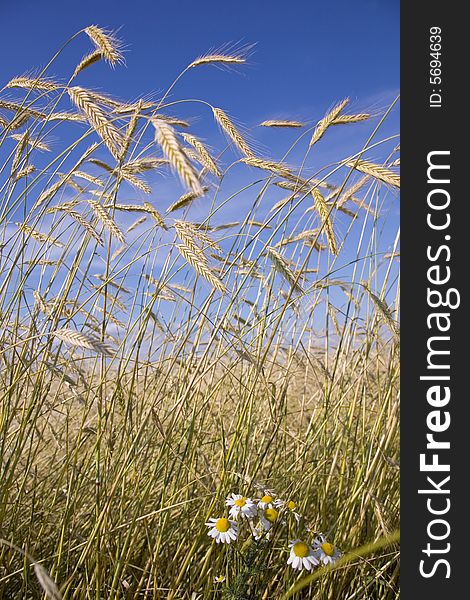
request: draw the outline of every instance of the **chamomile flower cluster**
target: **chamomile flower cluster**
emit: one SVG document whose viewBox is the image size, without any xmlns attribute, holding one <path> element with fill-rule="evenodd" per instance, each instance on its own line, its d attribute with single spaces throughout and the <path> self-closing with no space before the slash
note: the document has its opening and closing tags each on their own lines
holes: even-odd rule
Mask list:
<svg viewBox="0 0 470 600">
<path fill-rule="evenodd" d="M 258 499 L 237 493 L 231 493 L 226 499 L 225 503 L 228 511 L 228 515 L 210 519 L 205 525 L 209 528 L 208 535 L 218 543 L 231 543 L 238 538 L 240 526 L 246 527 L 253 537 L 258 540 L 264 537 L 269 540 L 269 532 L 279 523 L 284 523 L 286 514 L 291 512 L 295 519 L 300 519 L 300 515 L 295 512 L 296 504 L 292 501 L 285 501 L 278 498 L 273 490 L 265 490 Z"/>
<path fill-rule="evenodd" d="M 287 564 L 296 570 L 301 570 L 305 569 L 310 571 L 317 566 L 333 564 L 341 557 L 341 552 L 331 543 L 327 541 L 324 535 L 319 534 L 319 537 L 313 540 L 312 545 L 299 539 L 293 541 L 289 544 L 290 552 Z"/>
<path fill-rule="evenodd" d="M 341 553 L 335 545 L 328 540 L 325 535 L 318 533 L 316 537 L 312 536 L 308 527 L 302 526 L 303 518 L 295 501 L 291 499 L 282 499 L 272 490 L 262 489 L 256 498 L 240 493 L 231 493 L 225 500 L 226 513 L 218 517 L 210 518 L 206 525 L 209 529 L 208 534 L 217 544 L 230 544 L 237 541 L 243 535 L 245 540 L 249 535 L 257 542 L 268 543 L 280 528 L 287 525 L 290 529 L 302 529 L 303 536 L 290 542 L 288 547 L 289 555 L 286 563 L 294 570 L 305 570 L 310 571 L 316 567 L 334 564 L 341 557 Z"/>
</svg>

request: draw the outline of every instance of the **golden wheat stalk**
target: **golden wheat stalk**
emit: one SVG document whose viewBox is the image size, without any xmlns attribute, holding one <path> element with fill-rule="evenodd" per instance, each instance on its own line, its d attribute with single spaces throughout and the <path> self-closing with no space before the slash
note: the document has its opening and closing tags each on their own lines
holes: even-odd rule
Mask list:
<svg viewBox="0 0 470 600">
<path fill-rule="evenodd" d="M 34 165 L 30 164 L 25 167 L 16 173 L 14 180 L 16 182 L 25 177 L 26 177 L 36 171 L 36 167 Z"/>
<path fill-rule="evenodd" d="M 83 179 L 91 183 L 92 183 L 98 187 L 103 187 L 103 182 L 98 178 L 86 172 L 79 170 L 74 170 L 72 174 L 74 176 L 72 177 L 77 177 L 81 179 Z"/>
<path fill-rule="evenodd" d="M 24 151 L 27 146 L 29 138 L 29 130 L 26 130 L 23 134 L 16 136 L 15 134 L 15 138 L 18 142 L 15 150 L 15 154 L 12 161 L 11 170 L 12 175 L 16 171 L 21 161 Z"/>
<path fill-rule="evenodd" d="M 167 123 L 161 120 L 151 119 L 155 129 L 155 138 L 173 167 L 178 174 L 182 182 L 194 193 L 202 194 L 203 189 L 194 168 L 184 153 L 173 128 Z"/>
<path fill-rule="evenodd" d="M 181 240 L 189 246 L 194 247 L 194 240 L 201 242 L 207 246 L 221 253 L 222 251 L 219 245 L 206 234 L 202 231 L 194 224 L 186 221 L 176 220 L 174 223 L 175 228 Z"/>
<path fill-rule="evenodd" d="M 399 337 L 400 332 L 398 323 L 394 318 L 390 309 L 384 300 L 381 299 L 375 294 L 371 291 L 367 282 L 361 281 L 362 285 L 384 318 L 392 332 Z"/>
<path fill-rule="evenodd" d="M 214 226 L 211 229 L 211 231 L 219 231 L 236 227 L 237 227 L 242 223 L 239 221 L 234 222 L 226 223 Z"/>
<path fill-rule="evenodd" d="M 285 164 L 256 157 L 252 156 L 251 157 L 243 158 L 242 157 L 241 162 L 253 167 L 268 171 L 274 174 L 287 179 L 292 179 L 296 177 L 289 168 Z"/>
<path fill-rule="evenodd" d="M 191 125 L 188 122 L 183 120 L 176 117 L 169 116 L 158 113 L 151 118 L 155 119 L 160 120 L 172 126 L 178 126 L 186 128 L 187 128 Z"/>
<path fill-rule="evenodd" d="M 197 159 L 207 170 L 215 175 L 220 178 L 221 177 L 221 173 L 215 161 L 207 149 L 201 141 L 194 136 L 189 134 L 183 133 L 182 135 L 183 139 L 195 149 L 197 153 Z"/>
<path fill-rule="evenodd" d="M 372 115 L 365 113 L 359 113 L 361 114 L 345 115 L 341 115 L 337 116 L 331 124 L 332 125 L 348 124 L 352 123 L 361 122 L 369 119 Z"/>
<path fill-rule="evenodd" d="M 28 120 L 32 117 L 32 113 L 28 112 L 24 112 L 17 115 L 9 122 L 8 127 L 10 131 L 14 131 L 19 129 L 28 122 Z"/>
<path fill-rule="evenodd" d="M 73 76 L 75 77 L 82 71 L 99 61 L 103 58 L 103 54 L 100 50 L 96 50 L 84 56 L 80 62 L 76 67 Z"/>
<path fill-rule="evenodd" d="M 147 194 L 151 194 L 151 189 L 146 182 L 139 178 L 136 174 L 160 167 L 160 166 L 168 163 L 167 159 L 158 159 L 151 157 L 147 157 L 127 163 L 116 169 L 103 164 L 100 165 L 117 177 L 125 180 L 135 187 Z"/>
<path fill-rule="evenodd" d="M 46 600 L 62 600 L 62 596 L 56 584 L 51 577 L 44 567 L 39 563 L 33 563 L 34 572 L 39 584 L 43 591 L 45 595 Z"/>
<path fill-rule="evenodd" d="M 48 200 L 52 198 L 62 186 L 66 184 L 67 179 L 71 175 L 62 177 L 48 188 L 45 189 L 39 196 L 36 203 L 35 208 L 38 208 Z"/>
<path fill-rule="evenodd" d="M 133 174 L 125 171 L 124 166 L 118 170 L 120 177 L 129 183 L 136 188 L 141 190 L 146 194 L 150 194 L 152 190 L 145 181 Z"/>
<path fill-rule="evenodd" d="M 67 210 L 67 213 L 78 223 L 83 227 L 86 231 L 99 245 L 103 246 L 104 244 L 102 239 L 92 226 L 81 214 L 74 210 Z"/>
<path fill-rule="evenodd" d="M 48 317 L 52 317 L 52 312 L 51 310 L 42 296 L 38 290 L 34 290 L 33 292 L 33 296 L 37 305 L 39 310 Z"/>
<path fill-rule="evenodd" d="M 102 286 L 92 286 L 98 293 L 106 297 L 109 302 L 120 310 L 126 313 L 127 309 L 125 304 L 116 296 L 110 293 L 109 289 L 106 289 L 106 286 L 100 285 Z M 96 304 L 94 307 L 97 311 L 101 308 L 101 312 L 104 312 L 104 309 L 98 306 Z"/>
<path fill-rule="evenodd" d="M 296 193 L 302 193 L 304 194 L 309 193 L 312 187 L 318 187 L 326 189 L 329 189 L 333 187 L 332 185 L 324 181 L 313 178 L 306 180 L 299 177 L 295 176 L 295 181 L 281 181 L 275 182 L 275 185 L 282 188 L 282 189 L 286 189 Z"/>
<path fill-rule="evenodd" d="M 4 99 L 0 99 L 0 109 L 2 109 L 15 112 L 19 114 L 24 113 L 28 115 L 28 118 L 33 117 L 41 119 L 46 119 L 47 115 L 44 113 L 33 109 L 29 107 L 27 109 L 20 104 Z"/>
<path fill-rule="evenodd" d="M 144 101 L 143 99 L 139 99 L 137 102 L 127 103 L 120 103 L 115 107 L 114 112 L 124 115 L 136 113 L 135 112 L 139 104 L 142 110 L 141 111 L 154 108 L 157 106 L 154 102 Z"/>
<path fill-rule="evenodd" d="M 112 202 L 109 203 L 104 205 L 104 208 L 112 208 L 116 210 L 131 212 L 139 211 L 142 212 L 142 211 L 147 212 L 143 205 L 123 204 L 115 204 Z"/>
<path fill-rule="evenodd" d="M 152 217 L 158 226 L 163 228 L 164 230 L 168 230 L 168 228 L 162 216 L 158 210 L 150 203 L 148 202 L 144 202 L 142 209 L 143 210 L 152 216 Z"/>
<path fill-rule="evenodd" d="M 313 230 L 306 230 L 296 235 L 292 235 L 287 237 L 285 237 L 274 246 L 276 248 L 282 247 L 289 244 L 296 243 L 300 241 L 310 241 L 318 237 L 319 229 L 315 229 Z"/>
<path fill-rule="evenodd" d="M 370 177 L 369 175 L 365 175 L 356 182 L 343 191 L 340 196 L 338 201 L 337 206 L 341 206 L 347 202 L 348 200 L 352 199 L 355 194 L 369 181 Z M 336 188 L 335 190 L 326 197 L 326 201 L 330 201 L 337 197 L 340 191 L 340 188 Z"/>
<path fill-rule="evenodd" d="M 115 250 L 111 257 L 111 261 L 113 261 L 118 257 L 126 250 L 127 246 L 125 245 L 121 245 Z"/>
<path fill-rule="evenodd" d="M 159 297 L 160 299 L 172 301 L 177 301 L 176 295 L 164 284 L 163 284 L 149 274 L 143 274 L 144 278 L 156 288 L 154 295 Z"/>
<path fill-rule="evenodd" d="M 111 279 L 105 277 L 104 275 L 100 274 L 95 274 L 96 279 L 97 278 L 105 284 L 112 287 L 120 292 L 127 293 L 125 294 L 129 294 L 131 293 L 129 289 L 125 288 L 120 282 L 118 283 Z"/>
<path fill-rule="evenodd" d="M 48 79 L 44 79 L 25 76 L 17 77 L 12 79 L 6 84 L 5 88 L 15 88 L 34 89 L 44 91 L 53 91 L 57 90 L 60 86 L 52 80 Z"/>
<path fill-rule="evenodd" d="M 102 139 L 115 158 L 119 158 L 123 142 L 122 136 L 116 126 L 110 121 L 105 113 L 96 102 L 93 94 L 86 90 L 75 85 L 67 90 L 72 101 L 78 108 L 84 112 L 90 124 Z"/>
<path fill-rule="evenodd" d="M 207 260 L 202 256 L 200 252 L 195 252 L 185 244 L 176 244 L 177 249 L 183 257 L 196 271 L 200 275 L 208 281 L 210 285 L 222 293 L 226 293 L 227 291 L 226 287 L 220 279 L 212 272 L 207 263 Z"/>
<path fill-rule="evenodd" d="M 81 122 L 83 123 L 88 121 L 84 115 L 78 113 L 64 112 L 57 112 L 55 113 L 51 113 L 48 118 L 49 121 L 62 121 Z"/>
<path fill-rule="evenodd" d="M 244 64 L 246 61 L 246 55 L 242 52 L 235 54 L 225 54 L 219 53 L 207 54 L 199 57 L 192 62 L 187 68 L 191 68 L 199 66 L 205 64 L 215 64 L 213 63 L 222 64 Z"/>
<path fill-rule="evenodd" d="M 255 157 L 253 152 L 238 130 L 225 112 L 221 108 L 212 107 L 213 114 L 217 122 L 239 150 L 247 157 Z"/>
<path fill-rule="evenodd" d="M 24 233 L 28 236 L 37 241 L 41 243 L 50 244 L 59 248 L 63 248 L 64 244 L 58 240 L 50 237 L 42 233 L 37 231 L 23 223 L 16 223 L 17 227 Z"/>
<path fill-rule="evenodd" d="M 126 232 L 128 233 L 132 231 L 142 224 L 147 220 L 147 217 L 144 216 L 139 218 L 135 221 L 127 228 Z M 115 259 L 114 255 L 113 256 Z"/>
<path fill-rule="evenodd" d="M 93 158 L 92 158 L 87 161 L 93 164 L 114 175 L 116 174 L 117 170 L 107 163 L 99 159 Z"/>
<path fill-rule="evenodd" d="M 358 214 L 351 210 L 343 206 L 337 206 L 336 204 L 335 208 L 339 211 L 347 215 L 353 219 L 357 218 L 358 216 Z"/>
<path fill-rule="evenodd" d="M 115 36 L 113 32 L 106 31 L 96 25 L 92 25 L 84 29 L 84 31 L 95 45 L 96 49 L 100 51 L 104 59 L 112 66 L 124 62 L 124 58 L 121 51 L 122 45 L 120 41 Z"/>
<path fill-rule="evenodd" d="M 355 169 L 380 181 L 398 188 L 400 188 L 400 176 L 397 174 L 382 166 L 362 160 L 352 160 L 346 162 L 345 165 L 350 168 Z"/>
<path fill-rule="evenodd" d="M 49 146 L 42 141 L 37 138 L 34 138 L 29 135 L 29 131 L 26 137 L 23 136 L 26 134 L 11 134 L 10 137 L 18 141 L 25 139 L 26 143 L 28 145 L 36 149 L 43 151 L 50 151 Z"/>
<path fill-rule="evenodd" d="M 89 334 L 85 334 L 68 328 L 62 328 L 52 332 L 53 335 L 62 341 L 74 346 L 95 351 L 106 356 L 113 356 L 114 352 L 113 348 L 108 344 L 99 340 L 96 337 Z"/>
<path fill-rule="evenodd" d="M 303 122 L 292 120 L 267 120 L 260 123 L 260 126 L 267 127 L 292 128 L 300 128 L 304 126 Z"/>
<path fill-rule="evenodd" d="M 266 249 L 269 257 L 276 271 L 290 284 L 294 291 L 301 293 L 303 293 L 303 289 L 298 282 L 297 274 L 292 271 L 289 263 L 275 248 L 268 246 Z"/>
<path fill-rule="evenodd" d="M 139 118 L 142 112 L 143 101 L 139 100 L 132 115 L 127 127 L 124 137 L 122 147 L 121 162 L 125 159 L 128 150 L 134 135 L 135 131 L 137 127 Z"/>
<path fill-rule="evenodd" d="M 294 199 L 295 195 L 290 195 L 289 197 L 283 198 L 274 204 L 271 208 L 269 212 L 272 213 L 277 211 L 283 208 L 288 204 Z"/>
<path fill-rule="evenodd" d="M 124 164 L 123 167 L 125 170 L 131 173 L 143 173 L 147 171 L 157 169 L 165 165 L 169 165 L 169 161 L 166 159 L 148 156 L 142 158 L 131 161 Z"/>
<path fill-rule="evenodd" d="M 89 199 L 87 201 L 93 211 L 95 215 L 98 219 L 110 233 L 112 235 L 122 244 L 126 243 L 124 235 L 119 228 L 115 222 L 110 216 L 104 207 L 97 201 Z"/>
<path fill-rule="evenodd" d="M 207 259 L 204 254 L 203 249 L 199 246 L 199 242 L 198 238 L 194 235 L 194 231 L 188 226 L 187 222 L 177 220 L 174 223 L 174 227 L 177 234 L 182 243 L 190 249 L 192 253 L 197 254 L 201 257 L 201 261 L 207 264 Z"/>
<path fill-rule="evenodd" d="M 72 200 L 67 202 L 66 202 L 47 208 L 45 212 L 48 214 L 54 213 L 60 211 L 68 211 L 73 210 L 79 203 L 80 205 L 80 201 L 76 200 Z"/>
<path fill-rule="evenodd" d="M 192 192 L 188 192 L 182 196 L 167 208 L 166 213 L 170 213 L 185 207 L 193 202 L 196 198 L 202 197 Z M 209 188 L 207 187 L 203 187 L 203 192 L 206 193 Z"/>
<path fill-rule="evenodd" d="M 314 187 L 311 192 L 314 202 L 315 208 L 319 215 L 323 225 L 323 229 L 326 235 L 331 252 L 336 256 L 338 252 L 335 236 L 330 216 L 330 209 L 319 190 Z"/>
<path fill-rule="evenodd" d="M 338 117 L 343 109 L 349 102 L 349 98 L 347 98 L 342 101 L 336 105 L 318 122 L 311 139 L 310 143 L 310 147 L 312 146 L 320 140 L 328 129 Z"/>
</svg>

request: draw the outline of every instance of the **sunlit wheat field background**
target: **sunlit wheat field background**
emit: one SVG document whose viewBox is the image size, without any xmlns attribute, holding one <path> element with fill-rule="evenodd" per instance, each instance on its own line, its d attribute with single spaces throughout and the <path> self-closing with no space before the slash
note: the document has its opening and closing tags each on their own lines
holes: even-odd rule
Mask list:
<svg viewBox="0 0 470 600">
<path fill-rule="evenodd" d="M 49 50 L 50 61 L 38 66 L 31 60 L 17 76 L 0 82 L 0 599 L 113 599 L 395 599 L 399 597 L 399 237 L 398 225 L 399 175 L 398 98 L 337 98 L 314 113 L 276 114 L 265 104 L 255 110 L 265 116 L 247 124 L 236 114 L 236 97 L 228 109 L 205 96 L 205 74 L 238 77 L 256 61 L 256 45 L 239 41 L 186 57 L 186 66 L 161 88 L 118 95 L 87 84 L 87 74 L 105 66 L 110 81 L 129 55 L 122 32 L 91 23 Z M 179 85 L 189 76 L 193 90 L 181 97 Z"/>
</svg>

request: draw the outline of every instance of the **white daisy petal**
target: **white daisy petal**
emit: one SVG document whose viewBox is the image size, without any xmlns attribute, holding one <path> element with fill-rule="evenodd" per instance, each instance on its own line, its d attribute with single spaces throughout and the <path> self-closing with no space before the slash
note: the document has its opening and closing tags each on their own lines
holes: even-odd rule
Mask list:
<svg viewBox="0 0 470 600">
<path fill-rule="evenodd" d="M 229 543 L 232 541 L 237 539 L 238 533 L 236 522 L 223 517 L 218 519 L 212 518 L 205 525 L 210 528 L 207 535 L 216 540 L 216 543 Z"/>
</svg>

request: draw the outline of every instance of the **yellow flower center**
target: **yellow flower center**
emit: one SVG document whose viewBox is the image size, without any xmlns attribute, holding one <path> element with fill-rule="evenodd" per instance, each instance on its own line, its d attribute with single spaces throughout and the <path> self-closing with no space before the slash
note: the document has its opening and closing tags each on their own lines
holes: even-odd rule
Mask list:
<svg viewBox="0 0 470 600">
<path fill-rule="evenodd" d="M 231 525 L 229 520 L 226 518 L 221 518 L 216 521 L 215 526 L 216 530 L 222 533 L 227 532 L 230 528 Z"/>
<path fill-rule="evenodd" d="M 291 501 L 287 502 L 287 508 L 292 511 L 294 511 L 297 507 L 296 503 L 294 501 Z"/>
<path fill-rule="evenodd" d="M 272 503 L 273 501 L 273 497 L 269 495 L 265 495 L 261 498 L 261 502 L 268 504 Z"/>
<path fill-rule="evenodd" d="M 277 510 L 272 508 L 269 508 L 264 511 L 264 515 L 266 519 L 267 520 L 272 523 L 274 523 L 277 519 L 279 514 Z"/>
<path fill-rule="evenodd" d="M 235 499 L 234 505 L 241 507 L 244 507 L 246 504 L 246 498 L 244 497 L 236 500 Z"/>
<path fill-rule="evenodd" d="M 293 545 L 293 551 L 296 556 L 299 557 L 303 558 L 308 556 L 309 554 L 309 547 L 306 543 L 302 542 L 298 542 Z"/>
<path fill-rule="evenodd" d="M 321 547 L 325 554 L 330 557 L 334 555 L 334 546 L 330 543 L 327 542 L 323 543 Z"/>
</svg>

